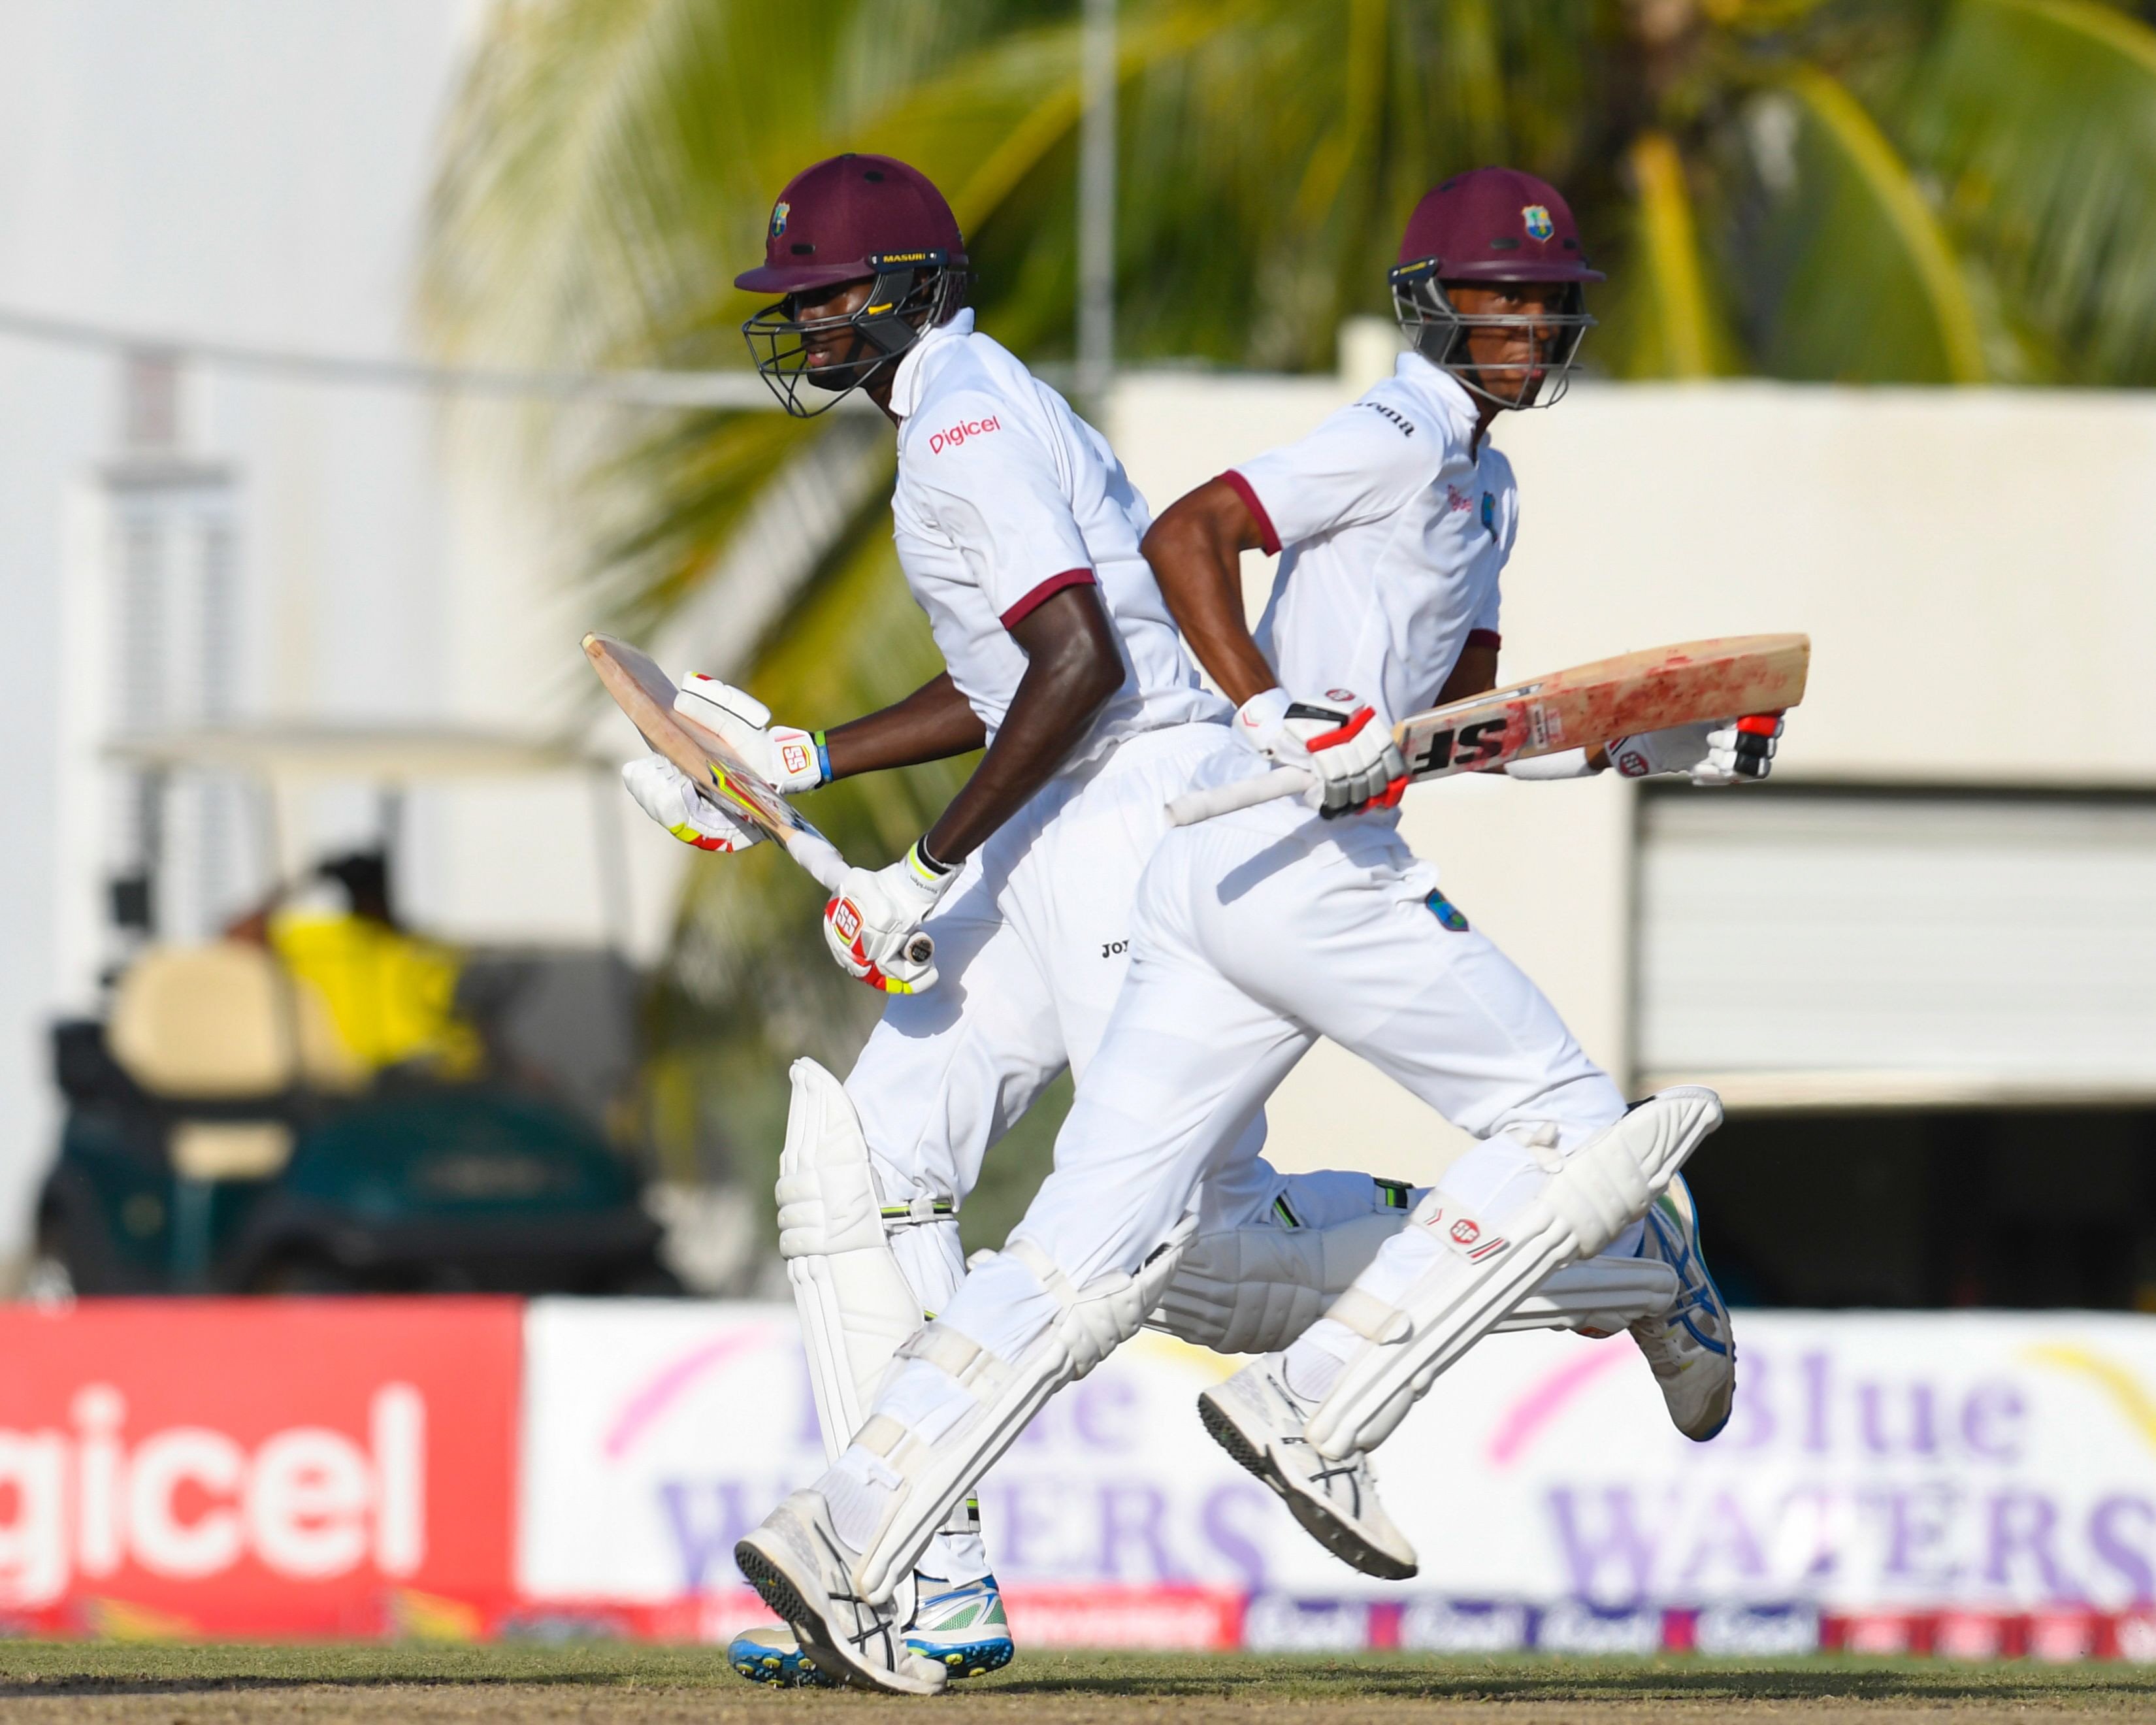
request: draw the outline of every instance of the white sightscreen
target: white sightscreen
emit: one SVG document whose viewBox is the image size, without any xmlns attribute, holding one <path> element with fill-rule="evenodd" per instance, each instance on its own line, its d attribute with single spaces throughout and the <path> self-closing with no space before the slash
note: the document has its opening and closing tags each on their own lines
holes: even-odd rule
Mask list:
<svg viewBox="0 0 2156 1725">
<path fill-rule="evenodd" d="M 1645 1072 L 1931 1072 L 2040 1087 L 2156 1090 L 2156 799 L 1819 793 L 1763 789 L 1651 797 L 1644 803 L 1637 979 L 1637 1055 Z"/>
</svg>

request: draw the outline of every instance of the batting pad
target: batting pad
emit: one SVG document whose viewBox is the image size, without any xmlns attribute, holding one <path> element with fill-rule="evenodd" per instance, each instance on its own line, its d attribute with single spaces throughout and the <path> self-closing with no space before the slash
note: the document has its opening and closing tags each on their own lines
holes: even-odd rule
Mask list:
<svg viewBox="0 0 2156 1725">
<path fill-rule="evenodd" d="M 1112 1273 L 1075 1291 L 1058 1267 L 1029 1240 L 1015 1240 L 998 1256 L 1018 1260 L 1056 1304 L 1056 1316 L 1013 1362 L 1005 1361 L 947 1322 L 931 1322 L 903 1346 L 900 1357 L 925 1361 L 948 1377 L 974 1404 L 940 1440 L 930 1445 L 889 1415 L 872 1414 L 854 1440 L 879 1457 L 899 1482 L 890 1507 L 855 1568 L 855 1582 L 865 1598 L 880 1604 L 904 1580 L 963 1494 L 999 1458 L 1055 1390 L 1081 1378 L 1142 1327 L 1195 1229 L 1188 1217 L 1135 1275 Z"/>
<path fill-rule="evenodd" d="M 1337 1461 L 1380 1445 L 1432 1382 L 1559 1265 L 1598 1253 L 1640 1215 L 1697 1145 L 1722 1122 L 1719 1097 L 1704 1087 L 1681 1086 L 1658 1092 L 1574 1150 L 1502 1234 L 1465 1214 L 1440 1186 L 1418 1206 L 1410 1225 L 1430 1230 L 1444 1249 L 1396 1307 L 1352 1286 L 1326 1314 L 1363 1337 L 1363 1344 L 1310 1420 L 1306 1436 L 1320 1454 Z"/>
<path fill-rule="evenodd" d="M 1285 1350 L 1345 1291 L 1386 1241 L 1409 1224 L 1407 1211 L 1391 1211 L 1348 1218 L 1326 1226 L 1286 1229 L 1266 1221 L 1204 1235 L 1194 1241 L 1147 1325 L 1193 1344 L 1229 1353 L 1265 1353 Z M 1554 1269 L 1491 1328 L 1497 1332 L 1558 1327 L 1613 1332 L 1635 1320 L 1665 1312 L 1676 1297 L 1680 1280 L 1667 1263 L 1635 1257 L 1595 1257 Z"/>
<path fill-rule="evenodd" d="M 780 1252 L 798 1310 L 813 1392 L 828 1459 L 834 1461 L 861 1424 L 891 1359 L 923 1322 L 920 1302 L 887 1241 L 868 1149 L 855 1111 L 839 1080 L 814 1061 L 803 1058 L 792 1065 L 793 1095 L 776 1190 Z"/>
</svg>

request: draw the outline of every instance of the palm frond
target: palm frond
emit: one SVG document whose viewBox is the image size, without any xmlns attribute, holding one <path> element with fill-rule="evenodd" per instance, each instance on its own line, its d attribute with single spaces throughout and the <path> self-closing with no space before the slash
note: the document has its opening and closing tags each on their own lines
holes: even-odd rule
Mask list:
<svg viewBox="0 0 2156 1725">
<path fill-rule="evenodd" d="M 2144 383 L 2156 379 L 2156 300 L 2146 285 L 2156 274 L 2156 30 L 2127 13 L 2086 0 L 1958 0 L 1921 76 L 1910 129 L 1916 150 L 1946 181 L 1953 219 L 1996 258 L 2004 285 L 2083 378 Z"/>
<path fill-rule="evenodd" d="M 1634 239 L 1612 333 L 1620 356 L 1617 367 L 1624 376 L 1697 378 L 1716 375 L 1729 369 L 1731 342 L 1717 307 L 1699 245 L 1698 223 L 1683 161 L 1672 138 L 1660 131 L 1647 131 L 1635 139 L 1627 157 L 1635 190 Z"/>
<path fill-rule="evenodd" d="M 1784 73 L 1778 88 L 1753 103 L 1749 116 L 1763 193 L 1761 214 L 1743 243 L 1754 351 L 1771 372 L 1792 377 L 1877 381 L 1973 382 L 1986 377 L 1986 331 L 1948 235 L 1912 174 L 1875 121 L 1839 81 L 1815 65 L 1799 64 Z"/>
</svg>

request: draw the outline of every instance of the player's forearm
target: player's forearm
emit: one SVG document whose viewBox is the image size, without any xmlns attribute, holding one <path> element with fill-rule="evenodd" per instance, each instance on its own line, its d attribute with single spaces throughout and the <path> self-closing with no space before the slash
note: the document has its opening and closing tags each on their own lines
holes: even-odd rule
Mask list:
<svg viewBox="0 0 2156 1725">
<path fill-rule="evenodd" d="M 827 731 L 824 741 L 833 779 L 942 759 L 981 747 L 986 739 L 984 726 L 946 672 L 894 705 Z"/>
<path fill-rule="evenodd" d="M 1240 495 L 1221 481 L 1214 480 L 1173 504 L 1147 533 L 1142 547 L 1171 613 L 1190 649 L 1224 693 L 1238 706 L 1277 683 L 1277 676 L 1255 641 L 1246 623 L 1241 587 L 1240 552 L 1263 543 L 1261 534 Z"/>
<path fill-rule="evenodd" d="M 1122 657 L 1096 587 L 1067 588 L 1045 602 L 1012 632 L 1029 661 L 995 738 L 967 783 L 924 837 L 925 846 L 937 862 L 956 864 L 978 847 L 1055 773 L 1090 733 L 1102 709 L 1124 680 Z"/>
</svg>

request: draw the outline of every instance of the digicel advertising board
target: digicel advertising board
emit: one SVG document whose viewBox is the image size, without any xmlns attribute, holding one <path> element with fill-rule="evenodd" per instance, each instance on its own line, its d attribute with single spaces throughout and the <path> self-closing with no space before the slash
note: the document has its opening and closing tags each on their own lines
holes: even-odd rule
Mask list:
<svg viewBox="0 0 2156 1725">
<path fill-rule="evenodd" d="M 48 1630 L 191 1634 L 370 1635 L 399 1628 L 475 1629 L 509 1592 L 521 1324 L 520 1303 L 506 1298 L 89 1301 L 61 1311 L 0 1307 L 0 1614 Z"/>
</svg>

